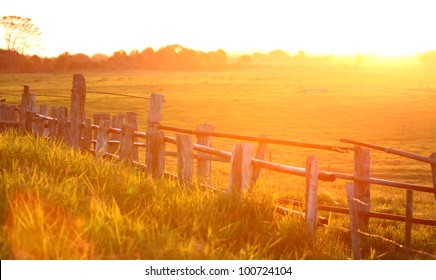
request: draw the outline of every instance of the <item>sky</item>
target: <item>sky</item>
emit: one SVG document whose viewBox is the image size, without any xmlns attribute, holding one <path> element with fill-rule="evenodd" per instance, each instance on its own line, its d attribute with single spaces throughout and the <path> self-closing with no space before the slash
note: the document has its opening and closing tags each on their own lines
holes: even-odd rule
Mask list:
<svg viewBox="0 0 436 280">
<path fill-rule="evenodd" d="M 371 53 L 389 56 L 409 55 L 436 49 L 436 18 L 434 14 L 436 3 L 430 0 L 268 0 L 124 0 L 120 1 L 110 0 L 101 1 L 87 0 L 64 1 L 36 0 L 0 0 L 0 16 L 13 15 L 29 17 L 42 33 L 41 40 L 42 49 L 32 51 L 41 56 L 57 56 L 64 52 L 89 54 L 102 53 L 109 55 L 118 50 L 130 51 L 136 49 L 140 51 L 147 47 L 157 48 L 171 44 L 179 44 L 185 47 L 206 51 L 222 48 L 227 52 L 267 52 L 278 49 L 293 53 L 302 50 L 309 54 L 353 55 L 357 53 L 366 54 Z M 0 49 L 5 47 L 4 38 L 0 38 Z"/>
</svg>

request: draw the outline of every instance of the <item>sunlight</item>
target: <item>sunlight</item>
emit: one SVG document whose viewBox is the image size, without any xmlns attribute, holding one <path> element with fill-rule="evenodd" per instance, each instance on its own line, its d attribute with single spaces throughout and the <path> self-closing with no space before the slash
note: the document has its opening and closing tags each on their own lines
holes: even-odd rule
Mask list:
<svg viewBox="0 0 436 280">
<path fill-rule="evenodd" d="M 191 0 L 183 1 L 149 1 L 138 8 L 138 2 L 133 0 L 125 0 L 121 6 L 118 1 L 108 1 L 104 4 L 80 0 L 76 4 L 64 9 L 50 1 L 37 1 L 19 0 L 0 4 L 3 15 L 16 14 L 31 18 L 43 33 L 42 50 L 35 51 L 41 55 L 56 56 L 64 52 L 93 54 L 104 53 L 109 55 L 118 50 L 130 51 L 136 49 L 141 50 L 147 47 L 159 48 L 166 45 L 177 44 L 198 50 L 209 51 L 221 48 L 228 52 L 255 51 L 267 52 L 278 49 L 293 53 L 302 50 L 309 54 L 322 54 L 349 55 L 359 53 L 375 53 L 388 56 L 408 55 L 436 48 L 436 36 L 430 36 L 436 23 L 432 13 L 432 1 L 346 1 L 340 0 L 328 1 L 298 1 L 290 3 L 286 1 L 252 1 L 248 2 L 227 0 L 216 2 Z"/>
</svg>

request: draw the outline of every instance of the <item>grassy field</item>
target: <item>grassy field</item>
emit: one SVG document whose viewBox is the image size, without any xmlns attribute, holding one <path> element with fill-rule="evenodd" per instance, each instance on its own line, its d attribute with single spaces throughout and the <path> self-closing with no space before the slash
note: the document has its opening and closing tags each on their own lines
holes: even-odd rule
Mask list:
<svg viewBox="0 0 436 280">
<path fill-rule="evenodd" d="M 98 112 L 122 113 L 128 111 L 139 112 L 140 128 L 144 130 L 148 109 L 148 100 L 107 95 L 95 92 L 121 93 L 146 98 L 153 92 L 165 93 L 163 124 L 193 129 L 200 123 L 208 122 L 216 125 L 217 131 L 243 134 L 256 136 L 264 132 L 270 137 L 322 144 L 341 145 L 339 138 L 347 138 L 401 149 L 426 156 L 436 151 L 436 90 L 436 73 L 418 66 L 370 67 L 342 66 L 257 68 L 218 72 L 94 72 L 84 73 L 88 89 L 86 111 L 89 117 Z M 18 104 L 23 85 L 28 85 L 37 96 L 37 103 L 69 107 L 72 73 L 58 74 L 4 74 L 0 76 L 0 93 L 9 93 L 13 95 L 2 95 L 9 103 Z M 431 186 L 431 170 L 429 165 L 373 151 L 371 155 L 371 172 L 374 177 Z M 268 145 L 268 157 L 271 161 L 302 167 L 308 154 L 316 154 L 322 170 L 353 173 L 353 155 L 306 149 Z M 278 196 L 284 196 L 301 200 L 304 193 L 304 183 L 303 179 L 263 171 L 259 189 Z M 405 215 L 405 191 L 372 185 L 371 198 L 373 211 Z M 332 183 L 321 183 L 319 193 L 322 204 L 347 207 L 343 182 L 339 181 Z M 436 253 L 435 228 L 414 226 L 412 247 Z M 414 193 L 414 217 L 436 219 L 436 208 L 433 194 Z M 400 243 L 403 238 L 404 224 L 377 221 L 371 224 L 371 232 L 381 234 Z M 279 256 L 284 258 L 344 258 L 349 253 L 347 242 L 334 245 L 343 249 L 323 255 L 312 255 L 303 249 L 292 256 Z M 213 167 L 215 185 L 225 188 L 228 178 L 229 165 L 215 163 Z M 388 252 L 383 258 L 399 258 L 399 253 L 388 246 L 370 239 L 374 243 L 372 258 Z M 233 142 L 215 138 L 213 146 L 230 151 Z M 210 258 L 237 258 L 244 257 L 233 252 L 226 256 L 217 254 Z M 335 216 L 337 225 L 348 227 L 348 220 Z M 168 170 L 174 170 L 174 161 L 169 160 Z M 94 256 L 108 258 L 108 254 Z M 265 258 L 279 257 L 273 254 Z M 372 257 L 368 251 L 365 258 Z"/>
<path fill-rule="evenodd" d="M 319 227 L 315 238 L 306 235 L 304 221 L 296 217 L 278 214 L 275 207 L 278 196 L 265 185 L 259 184 L 254 191 L 243 200 L 225 193 L 199 190 L 188 191 L 172 180 L 154 180 L 133 168 L 108 161 L 97 160 L 92 156 L 82 154 L 62 145 L 31 137 L 21 137 L 12 132 L 0 135 L 1 169 L 0 194 L 0 259 L 347 259 L 351 257 L 349 234 L 337 228 L 348 224 L 348 217 L 331 217 L 329 228 Z M 376 238 L 362 238 L 362 254 L 365 259 L 402 259 L 402 251 L 389 243 L 383 242 Z M 429 252 L 435 251 L 434 233 L 425 227 L 414 227 L 412 248 Z M 370 232 L 403 242 L 403 228 L 388 222 L 371 222 Z M 427 259 L 426 255 L 412 255 L 418 259 Z"/>
</svg>

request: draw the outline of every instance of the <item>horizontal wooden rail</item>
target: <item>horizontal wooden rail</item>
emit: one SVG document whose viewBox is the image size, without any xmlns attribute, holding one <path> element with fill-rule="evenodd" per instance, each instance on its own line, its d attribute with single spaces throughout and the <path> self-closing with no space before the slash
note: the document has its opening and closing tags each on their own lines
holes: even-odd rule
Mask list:
<svg viewBox="0 0 436 280">
<path fill-rule="evenodd" d="M 159 125 L 159 129 L 175 132 L 197 135 L 204 135 L 225 138 L 241 140 L 257 142 L 261 142 L 275 144 L 300 147 L 318 149 L 327 150 L 342 153 L 347 153 L 355 148 L 349 147 L 333 146 L 316 144 L 285 140 L 278 139 L 257 137 L 251 136 L 247 136 L 225 133 L 216 132 L 212 131 L 201 131 L 186 129 L 163 125 Z"/>
<path fill-rule="evenodd" d="M 251 160 L 253 164 L 263 168 L 278 172 L 294 175 L 305 177 L 306 175 L 306 169 L 292 166 L 283 165 L 262 160 L 253 158 Z M 213 148 L 208 147 L 197 144 L 193 144 L 193 149 L 205 153 L 213 155 L 224 158 L 231 158 L 231 153 Z M 334 174 L 320 170 L 318 178 L 323 181 L 334 181 L 335 179 Z M 166 136 L 165 141 L 169 143 L 176 144 L 176 139 L 171 137 Z"/>
<path fill-rule="evenodd" d="M 375 218 L 395 221 L 406 222 L 406 216 L 376 212 L 368 212 L 358 211 L 359 215 Z M 318 210 L 336 213 L 342 214 L 349 215 L 349 208 L 341 208 L 332 206 L 322 205 L 318 205 Z M 436 226 L 436 220 L 423 219 L 417 218 L 412 218 L 412 223 L 415 224 L 425 225 Z M 297 201 L 283 198 L 279 198 L 278 201 L 283 204 L 290 204 L 299 207 L 303 207 L 303 203 L 301 201 Z"/>
<path fill-rule="evenodd" d="M 336 178 L 351 181 L 364 183 L 368 183 L 372 184 L 392 187 L 417 191 L 431 193 L 436 194 L 436 189 L 429 187 L 411 184 L 398 182 L 387 180 L 375 178 L 367 178 L 357 177 L 352 175 L 334 172 L 331 173 L 334 174 Z"/>
<path fill-rule="evenodd" d="M 423 162 L 432 164 L 436 164 L 436 159 L 415 154 L 405 151 L 388 147 L 384 147 L 366 143 L 347 139 L 340 139 L 341 142 L 352 144 L 372 149 L 381 151 L 392 154 Z"/>
</svg>

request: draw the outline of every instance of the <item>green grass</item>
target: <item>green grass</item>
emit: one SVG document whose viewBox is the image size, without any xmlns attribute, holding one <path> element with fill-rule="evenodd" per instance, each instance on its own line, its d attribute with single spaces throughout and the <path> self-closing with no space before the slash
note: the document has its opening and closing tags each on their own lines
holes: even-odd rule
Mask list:
<svg viewBox="0 0 436 280">
<path fill-rule="evenodd" d="M 156 72 L 148 71 L 114 72 L 84 72 L 88 89 L 86 111 L 88 117 L 97 112 L 121 113 L 131 111 L 139 113 L 140 130 L 144 130 L 148 111 L 148 101 L 92 93 L 92 91 L 111 92 L 147 97 L 153 92 L 163 93 L 165 97 L 163 124 L 195 129 L 199 123 L 208 122 L 215 124 L 218 131 L 257 136 L 266 132 L 270 137 L 325 144 L 340 145 L 339 138 L 347 138 L 402 149 L 426 156 L 435 151 L 436 121 L 434 111 L 436 103 L 432 89 L 436 88 L 436 74 L 430 70 L 414 66 L 376 67 L 352 67 L 344 66 L 264 68 L 216 72 Z M 149 187 L 157 190 L 157 194 L 170 197 L 174 189 L 179 189 L 175 182 L 159 182 L 159 187 L 137 171 L 128 170 L 136 175 L 127 179 L 119 174 L 106 176 L 123 168 L 103 167 L 104 172 L 91 163 L 80 158 L 76 166 L 85 165 L 78 170 L 66 160 L 61 164 L 47 168 L 45 173 L 32 172 L 50 163 L 50 159 L 44 158 L 38 165 L 29 163 L 24 167 L 16 167 L 29 151 L 25 153 L 17 152 L 14 160 L 6 161 L 8 168 L 14 166 L 11 177 L 15 180 L 22 178 L 19 186 L 43 182 L 52 173 L 58 181 L 48 182 L 44 193 L 31 194 L 52 198 L 63 207 L 73 205 L 73 219 L 78 211 L 78 225 L 84 219 L 89 222 L 90 214 L 76 210 L 91 205 L 110 208 L 115 216 L 117 209 L 125 209 L 121 201 L 128 200 L 127 204 L 132 205 L 126 188 L 137 194 Z M 5 95 L 8 104 L 19 104 L 22 85 L 29 85 L 32 92 L 36 92 L 38 104 L 69 106 L 72 73 L 46 74 L 5 74 L 0 76 L 0 92 L 16 94 L 16 96 Z M 371 172 L 373 177 L 432 186 L 430 165 L 371 150 Z M 267 158 L 279 163 L 304 167 L 306 156 L 314 153 L 317 157 L 322 170 L 353 173 L 353 155 L 273 145 L 268 145 Z M 261 195 L 252 201 L 256 202 L 263 197 L 280 196 L 301 200 L 304 195 L 304 179 L 263 171 L 261 181 L 255 192 Z M 371 186 L 371 211 L 405 215 L 405 191 L 387 187 Z M 340 242 L 332 246 L 341 250 L 318 255 L 311 251 L 314 247 L 297 248 L 293 255 L 285 258 L 345 258 L 350 256 L 347 235 L 337 234 L 327 240 L 339 237 Z M 322 204 L 347 207 L 343 182 L 338 181 L 333 183 L 321 183 L 319 193 Z M 412 248 L 436 253 L 435 230 L 426 226 L 413 226 Z M 414 217 L 436 219 L 436 208 L 433 195 L 414 192 Z M 400 244 L 404 240 L 404 223 L 384 222 L 372 219 L 370 232 L 390 236 Z M 401 258 L 401 252 L 374 240 L 366 244 L 365 258 Z M 216 258 L 243 258 L 247 248 L 228 249 L 230 242 L 224 245 L 197 245 L 212 250 L 201 254 Z M 223 189 L 228 182 L 229 164 L 213 163 L 212 169 L 215 185 Z M 82 247 L 98 251 L 91 254 L 96 258 L 110 258 L 110 254 L 99 254 L 95 241 L 89 242 L 85 237 Z M 198 200 L 213 206 L 219 194 L 195 193 Z M 236 141 L 214 138 L 213 146 L 229 151 Z M 333 224 L 348 228 L 348 218 L 335 217 Z M 178 249 L 195 244 L 203 244 L 204 235 L 199 241 L 185 241 L 178 244 Z M 79 186 L 74 194 L 67 192 L 70 187 L 59 187 L 66 183 Z M 167 171 L 175 171 L 175 160 L 167 159 Z M 264 256 L 259 253 L 255 258 L 277 258 L 277 253 Z M 172 237 L 172 230 L 168 229 L 168 240 L 179 240 L 177 236 Z M 140 251 L 139 258 L 155 258 Z M 325 89 L 324 93 L 313 93 L 312 89 Z M 303 227 L 292 219 L 292 227 Z M 140 161 L 144 160 L 145 151 L 140 151 Z M 29 162 L 41 154 L 35 151 Z M 113 252 L 114 258 L 122 258 L 122 254 Z M 149 201 L 140 201 L 138 205 L 148 205 Z M 181 254 L 171 251 L 176 259 Z M 167 146 L 167 150 L 175 150 L 173 146 Z M 228 251 L 220 253 L 220 246 Z M 79 240 L 87 235 L 81 232 Z M 159 193 L 166 189 L 170 194 Z M 153 242 L 142 239 L 147 245 Z M 98 176 L 89 171 L 95 169 Z M 135 245 L 123 244 L 124 248 Z M 232 222 L 226 221 L 224 228 Z M 57 153 L 50 150 L 47 154 Z M 60 200 L 65 195 L 66 201 Z"/>
<path fill-rule="evenodd" d="M 347 258 L 349 254 L 345 244 L 339 243 L 322 230 L 315 241 L 305 235 L 303 221 L 276 214 L 273 197 L 261 191 L 242 200 L 229 195 L 207 191 L 187 191 L 176 182 L 165 180 L 152 181 L 137 170 L 111 162 L 96 160 L 93 156 L 81 154 L 61 145 L 30 137 L 20 137 L 13 133 L 7 133 L 0 136 L 0 149 L 2 156 L 0 163 L 2 177 L 0 188 L 2 202 L 1 217 L 1 259 L 228 259 L 254 259 Z"/>
<path fill-rule="evenodd" d="M 0 191 L 1 206 L 0 259 L 346 259 L 351 257 L 349 235 L 339 230 L 335 226 L 348 226 L 347 216 L 331 217 L 331 228 L 319 228 L 314 239 L 305 234 L 304 221 L 298 218 L 279 214 L 275 209 L 277 194 L 270 191 L 269 186 L 261 182 L 252 193 L 242 199 L 223 193 L 197 190 L 187 191 L 177 182 L 165 179 L 154 181 L 135 168 L 97 159 L 88 154 L 83 154 L 61 144 L 27 136 L 22 138 L 12 131 L 0 135 L 0 152 L 2 156 L 0 163 L 1 176 Z M 364 258 L 402 258 L 401 250 L 382 243 L 363 241 Z M 414 248 L 432 252 L 436 247 L 433 233 L 427 228 L 422 228 L 414 233 Z M 390 223 L 382 224 L 375 222 L 373 231 L 398 240 L 402 239 L 402 228 Z M 417 254 L 415 258 L 425 258 Z"/>
</svg>

